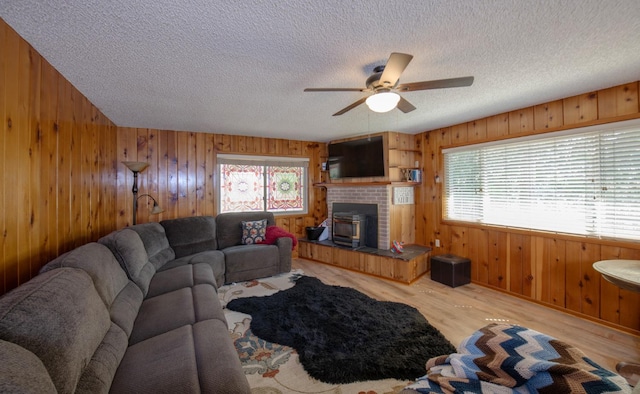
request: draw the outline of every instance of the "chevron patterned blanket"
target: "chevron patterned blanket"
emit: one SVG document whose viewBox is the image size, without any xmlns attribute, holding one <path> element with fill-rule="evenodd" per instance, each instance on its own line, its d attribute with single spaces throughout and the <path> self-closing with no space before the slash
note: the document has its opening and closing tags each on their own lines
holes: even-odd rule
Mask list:
<svg viewBox="0 0 640 394">
<path fill-rule="evenodd" d="M 573 346 L 541 333 L 521 326 L 501 324 L 490 324 L 477 331 L 462 342 L 458 348 L 458 352 L 429 359 L 426 365 L 427 375 L 405 388 L 422 393 L 588 393 L 631 393 L 631 388 L 623 377 L 603 368 L 587 358 L 583 352 Z"/>
</svg>

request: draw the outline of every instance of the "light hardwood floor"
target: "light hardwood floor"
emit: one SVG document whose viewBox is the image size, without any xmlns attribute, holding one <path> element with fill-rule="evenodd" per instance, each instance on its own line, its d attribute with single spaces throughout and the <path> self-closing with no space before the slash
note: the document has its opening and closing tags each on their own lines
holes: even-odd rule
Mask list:
<svg viewBox="0 0 640 394">
<path fill-rule="evenodd" d="M 452 288 L 431 280 L 428 274 L 421 277 L 411 285 L 407 285 L 299 258 L 293 260 L 293 267 L 302 269 L 306 275 L 315 276 L 327 284 L 352 287 L 376 299 L 406 303 L 418 309 L 434 327 L 441 331 L 454 346 L 458 346 L 461 340 L 480 328 L 493 322 L 502 322 L 524 326 L 557 338 L 581 349 L 587 356 L 600 365 L 613 371 L 618 361 L 629 361 L 640 362 L 640 337 L 537 304 L 474 284 Z"/>
</svg>

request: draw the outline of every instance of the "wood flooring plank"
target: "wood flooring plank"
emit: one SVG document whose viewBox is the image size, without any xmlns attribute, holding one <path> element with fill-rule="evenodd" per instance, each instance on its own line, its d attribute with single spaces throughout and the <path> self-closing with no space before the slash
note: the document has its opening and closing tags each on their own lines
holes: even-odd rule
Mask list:
<svg viewBox="0 0 640 394">
<path fill-rule="evenodd" d="M 557 338 L 579 348 L 591 359 L 602 366 L 613 371 L 618 361 L 631 361 L 640 362 L 640 336 L 625 332 L 551 308 L 497 291 L 471 283 L 457 288 L 452 288 L 431 280 L 429 275 L 422 276 L 411 285 L 407 285 L 340 268 L 303 259 L 294 259 L 293 268 L 302 269 L 306 275 L 315 276 L 327 284 L 352 287 L 376 299 L 405 303 L 418 309 L 434 327 L 439 330 L 457 347 L 464 338 L 478 329 L 493 322 L 515 324 L 521 325 Z"/>
</svg>

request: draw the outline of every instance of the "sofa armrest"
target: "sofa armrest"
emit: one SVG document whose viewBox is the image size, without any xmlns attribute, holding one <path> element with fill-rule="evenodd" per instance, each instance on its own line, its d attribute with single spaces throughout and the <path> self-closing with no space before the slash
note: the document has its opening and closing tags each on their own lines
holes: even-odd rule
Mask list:
<svg viewBox="0 0 640 394">
<path fill-rule="evenodd" d="M 291 271 L 292 257 L 292 252 L 293 240 L 288 237 L 278 237 L 275 244 L 278 248 L 279 258 L 280 272 L 287 272 Z"/>
</svg>

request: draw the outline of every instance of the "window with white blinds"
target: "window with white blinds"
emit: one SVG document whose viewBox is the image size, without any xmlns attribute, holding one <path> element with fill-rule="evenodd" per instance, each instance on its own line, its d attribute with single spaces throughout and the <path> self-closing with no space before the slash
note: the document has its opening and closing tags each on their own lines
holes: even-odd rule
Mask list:
<svg viewBox="0 0 640 394">
<path fill-rule="evenodd" d="M 585 129 L 566 131 L 444 150 L 444 219 L 575 234 L 604 238 L 640 240 L 640 122 L 634 121 Z"/>
</svg>

